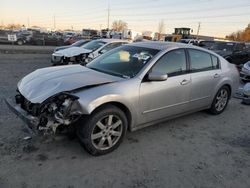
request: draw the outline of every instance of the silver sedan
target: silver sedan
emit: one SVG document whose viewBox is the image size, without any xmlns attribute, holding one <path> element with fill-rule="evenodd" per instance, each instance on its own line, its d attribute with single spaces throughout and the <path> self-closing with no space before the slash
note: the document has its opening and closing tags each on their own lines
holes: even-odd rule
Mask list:
<svg viewBox="0 0 250 188">
<path fill-rule="evenodd" d="M 54 67 L 39 69 L 24 77 L 18 84 L 16 101 L 6 100 L 9 107 L 17 114 L 34 130 L 40 132 L 44 131 L 57 133 L 64 129 L 70 132 L 76 132 L 85 149 L 92 155 L 101 155 L 112 151 L 119 146 L 128 130 L 132 131 L 186 114 L 206 109 L 213 114 L 219 114 L 224 111 L 230 98 L 236 90 L 239 80 L 239 74 L 235 66 L 213 52 L 198 47 L 176 43 L 153 42 L 142 42 L 121 46 L 102 55 L 85 66 L 77 65 Z"/>
</svg>

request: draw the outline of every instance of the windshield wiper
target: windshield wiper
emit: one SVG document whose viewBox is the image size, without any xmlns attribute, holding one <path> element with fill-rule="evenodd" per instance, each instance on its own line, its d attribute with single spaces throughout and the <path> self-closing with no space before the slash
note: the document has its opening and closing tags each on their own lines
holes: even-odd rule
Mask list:
<svg viewBox="0 0 250 188">
<path fill-rule="evenodd" d="M 98 69 L 96 68 L 90 67 L 86 67 L 93 70 L 94 70 L 98 72 L 100 72 L 111 75 L 121 77 L 127 79 L 131 78 L 129 76 L 118 73 L 112 72 L 107 71 Z"/>
</svg>

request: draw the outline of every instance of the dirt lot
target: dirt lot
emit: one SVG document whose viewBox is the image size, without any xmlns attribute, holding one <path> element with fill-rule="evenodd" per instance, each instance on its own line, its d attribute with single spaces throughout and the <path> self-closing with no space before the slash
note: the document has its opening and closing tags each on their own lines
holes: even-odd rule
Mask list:
<svg viewBox="0 0 250 188">
<path fill-rule="evenodd" d="M 239 188 L 250 188 L 250 106 L 241 105 L 240 100 L 232 99 L 228 107 L 224 113 L 218 116 L 212 116 L 204 112 L 200 112 L 150 127 L 128 134 L 125 140 L 117 150 L 107 155 L 99 157 L 93 157 L 86 153 L 76 139 L 70 140 L 64 137 L 47 138 L 35 137 L 27 141 L 22 138 L 29 135 L 23 123 L 11 113 L 3 102 L 2 98 L 14 95 L 18 80 L 28 73 L 38 68 L 50 66 L 50 54 L 0 54 L 0 140 L 0 188 L 45 188 L 112 187 L 116 188 L 120 187 L 137 188 L 168 187 L 189 188 L 193 187 L 212 188 L 218 187 L 223 188 Z"/>
</svg>

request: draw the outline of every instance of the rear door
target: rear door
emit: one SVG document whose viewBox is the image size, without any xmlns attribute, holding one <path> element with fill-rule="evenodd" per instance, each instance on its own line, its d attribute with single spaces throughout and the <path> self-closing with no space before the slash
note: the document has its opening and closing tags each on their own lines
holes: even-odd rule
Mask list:
<svg viewBox="0 0 250 188">
<path fill-rule="evenodd" d="M 214 90 L 221 77 L 221 71 L 219 63 L 219 59 L 215 56 L 203 51 L 194 49 L 188 49 L 189 58 L 190 66 L 190 70 L 192 83 L 191 86 L 190 105 L 190 109 L 196 109 L 205 107 L 210 105 L 211 101 L 213 97 Z"/>
</svg>

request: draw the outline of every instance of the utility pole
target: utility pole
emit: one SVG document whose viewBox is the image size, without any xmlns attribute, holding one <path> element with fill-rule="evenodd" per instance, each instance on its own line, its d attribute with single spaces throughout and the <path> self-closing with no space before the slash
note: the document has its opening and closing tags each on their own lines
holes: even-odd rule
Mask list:
<svg viewBox="0 0 250 188">
<path fill-rule="evenodd" d="M 201 26 L 201 22 L 199 22 L 198 25 L 198 27 L 196 39 L 198 39 L 199 34 Z"/>
<path fill-rule="evenodd" d="M 27 28 L 31 27 L 30 26 L 30 19 L 31 18 L 27 17 Z"/>
<path fill-rule="evenodd" d="M 109 27 L 110 23 L 109 24 L 110 20 L 110 4 L 108 0 L 108 19 L 107 28 L 109 31 Z"/>
<path fill-rule="evenodd" d="M 56 28 L 56 19 L 55 15 L 53 16 L 54 22 L 54 31 Z"/>
</svg>

